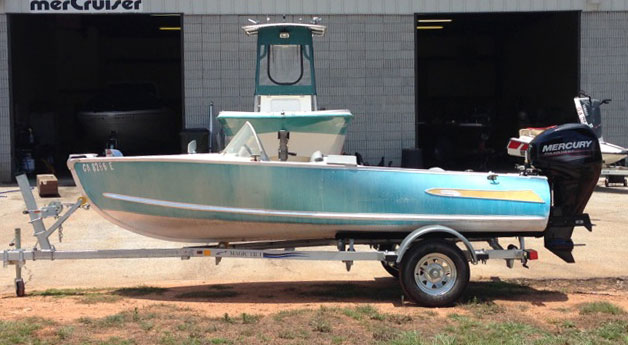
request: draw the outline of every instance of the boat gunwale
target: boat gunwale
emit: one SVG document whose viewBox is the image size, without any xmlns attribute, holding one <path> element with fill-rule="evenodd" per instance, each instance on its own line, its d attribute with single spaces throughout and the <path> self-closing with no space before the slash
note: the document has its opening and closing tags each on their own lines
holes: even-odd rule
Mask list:
<svg viewBox="0 0 628 345">
<path fill-rule="evenodd" d="M 232 157 L 226 156 L 221 153 L 202 153 L 200 154 L 191 154 L 143 156 L 109 157 L 96 157 L 72 158 L 67 161 L 68 168 L 73 172 L 75 163 L 121 162 L 155 162 L 178 163 L 213 164 L 248 165 L 257 165 L 275 167 L 312 168 L 335 169 L 342 169 L 368 171 L 377 171 L 396 172 L 416 174 L 451 175 L 461 175 L 484 176 L 491 174 L 528 179 L 537 179 L 547 181 L 547 177 L 542 175 L 524 175 L 512 173 L 476 172 L 439 170 L 439 171 L 427 169 L 412 169 L 396 167 L 386 167 L 355 165 L 329 164 L 324 162 L 274 161 L 253 161 L 248 158 Z M 193 158 L 189 160 L 189 156 L 202 156 L 221 157 L 221 159 Z"/>
<path fill-rule="evenodd" d="M 74 173 L 74 164 L 79 163 L 118 162 L 155 162 L 180 163 L 213 164 L 250 165 L 272 166 L 304 168 L 343 169 L 369 171 L 382 171 L 421 174 L 448 175 L 468 175 L 485 176 L 489 174 L 496 174 L 493 172 L 479 172 L 457 171 L 421 169 L 412 169 L 396 167 L 388 167 L 353 165 L 329 164 L 324 162 L 274 161 L 253 161 L 248 158 L 230 157 L 226 156 L 221 153 L 202 153 L 200 154 L 184 154 L 160 156 L 161 155 L 149 156 L 103 157 L 89 157 L 68 159 L 67 164 L 69 169 Z M 519 177 L 517 178 L 531 179 L 548 180 L 546 176 L 540 175 L 524 175 L 513 173 L 497 173 L 498 176 Z M 203 156 L 222 157 L 222 159 L 206 159 L 198 158 L 189 160 L 188 156 Z"/>
</svg>

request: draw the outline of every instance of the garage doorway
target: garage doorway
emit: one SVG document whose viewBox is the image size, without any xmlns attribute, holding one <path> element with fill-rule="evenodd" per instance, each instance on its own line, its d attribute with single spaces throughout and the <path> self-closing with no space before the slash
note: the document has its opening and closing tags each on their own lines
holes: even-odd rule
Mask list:
<svg viewBox="0 0 628 345">
<path fill-rule="evenodd" d="M 580 12 L 545 12 L 539 13 L 421 14 L 416 14 L 416 92 L 417 146 L 422 149 L 425 167 L 437 166 L 453 170 L 512 170 L 516 161 L 507 156 L 505 148 L 509 137 L 516 136 L 520 127 L 540 127 L 577 121 L 572 98 L 579 92 L 579 70 Z"/>
<path fill-rule="evenodd" d="M 14 154 L 17 172 L 68 174 L 65 162 L 70 153 L 102 153 L 106 147 L 117 147 L 126 155 L 174 153 L 179 151 L 178 133 L 182 127 L 183 117 L 182 100 L 181 15 L 21 15 L 9 15 L 13 126 L 15 135 Z"/>
</svg>

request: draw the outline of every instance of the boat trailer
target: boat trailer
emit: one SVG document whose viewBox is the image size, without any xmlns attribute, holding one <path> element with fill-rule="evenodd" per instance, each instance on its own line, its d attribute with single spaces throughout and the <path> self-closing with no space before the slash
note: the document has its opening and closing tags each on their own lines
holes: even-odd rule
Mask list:
<svg viewBox="0 0 628 345">
<path fill-rule="evenodd" d="M 602 169 L 601 176 L 604 177 L 604 181 L 605 187 L 609 187 L 612 184 L 620 184 L 627 188 L 628 184 L 628 167 L 618 166 L 612 166 L 607 168 Z"/>
<path fill-rule="evenodd" d="M 525 237 L 519 237 L 519 248 L 511 244 L 506 250 L 499 244 L 497 238 L 488 238 L 484 239 L 492 249 L 475 249 L 470 241 L 460 233 L 445 226 L 435 225 L 424 226 L 408 234 L 400 243 L 382 244 L 373 240 L 362 239 L 313 240 L 240 243 L 236 244 L 222 243 L 215 245 L 174 248 L 83 250 L 58 250 L 50 243 L 50 236 L 57 232 L 60 243 L 63 238 L 63 224 L 79 209 L 90 209 L 86 197 L 80 197 L 75 203 L 62 203 L 56 200 L 41 208 L 37 205 L 26 175 L 21 175 L 16 178 L 27 209 L 23 213 L 29 216 L 34 235 L 37 239 L 37 244 L 32 249 L 22 248 L 22 230 L 16 227 L 14 240 L 8 245 L 13 248 L 2 251 L 3 266 L 14 265 L 16 295 L 20 297 L 25 296 L 25 283 L 22 277 L 22 268 L 28 261 L 55 260 L 165 258 L 178 258 L 185 260 L 195 257 L 213 257 L 218 265 L 223 258 L 340 261 L 344 263 L 348 272 L 355 261 L 380 261 L 384 267 L 391 275 L 398 277 L 404 269 L 405 261 L 415 253 L 419 239 L 423 247 L 430 246 L 450 246 L 449 250 L 460 252 L 467 268 L 465 272 L 457 272 L 462 276 L 466 276 L 461 288 L 461 293 L 468 282 L 468 261 L 474 264 L 483 263 L 490 259 L 502 259 L 506 261 L 507 267 L 512 268 L 515 260 L 520 261 L 527 269 L 527 260 L 537 260 L 539 254 L 534 250 L 525 248 Z M 431 271 L 424 278 L 423 286 L 416 280 L 420 288 L 436 288 L 437 282 L 444 281 L 447 271 L 447 266 L 456 258 L 434 257 L 429 265 Z M 451 302 L 438 301 L 429 303 L 419 301 L 399 278 L 404 291 L 413 300 L 427 306 L 440 306 Z M 337 251 L 328 250 L 324 251 L 294 250 L 299 248 L 328 245 L 337 245 Z M 369 244 L 377 250 L 356 251 L 355 244 Z M 46 227 L 43 220 L 47 218 L 57 219 L 51 226 Z M 457 242 L 462 243 L 463 251 L 457 248 Z M 411 282 L 418 278 L 410 277 Z"/>
</svg>

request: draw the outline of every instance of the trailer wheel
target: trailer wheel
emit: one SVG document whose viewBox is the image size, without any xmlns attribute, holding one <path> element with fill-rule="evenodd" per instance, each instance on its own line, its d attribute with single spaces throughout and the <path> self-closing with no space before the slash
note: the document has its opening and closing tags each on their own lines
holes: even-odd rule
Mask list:
<svg viewBox="0 0 628 345">
<path fill-rule="evenodd" d="M 15 281 L 16 291 L 16 295 L 19 297 L 24 297 L 25 295 L 25 284 L 23 280 L 21 279 Z"/>
<path fill-rule="evenodd" d="M 604 183 L 605 187 L 609 187 L 609 182 L 608 178 L 605 178 Z"/>
<path fill-rule="evenodd" d="M 408 250 L 401 261 L 400 270 L 400 283 L 406 295 L 417 304 L 428 307 L 440 307 L 452 305 L 462 294 L 469 282 L 469 264 L 463 252 L 452 243 L 441 240 L 428 240 L 419 242 Z"/>
<path fill-rule="evenodd" d="M 393 262 L 381 261 L 382 266 L 386 271 L 388 273 L 393 277 L 395 278 L 399 278 L 399 268 L 396 262 Z M 383 245 L 379 245 L 378 248 L 379 251 L 393 251 L 395 250 L 397 246 L 393 244 L 387 244 Z"/>
<path fill-rule="evenodd" d="M 628 187 L 628 179 L 624 178 L 623 185 L 624 187 Z"/>
</svg>

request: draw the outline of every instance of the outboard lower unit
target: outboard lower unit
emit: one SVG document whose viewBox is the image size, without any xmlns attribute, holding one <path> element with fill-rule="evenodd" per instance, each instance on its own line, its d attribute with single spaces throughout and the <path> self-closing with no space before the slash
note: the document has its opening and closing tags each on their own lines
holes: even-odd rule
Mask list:
<svg viewBox="0 0 628 345">
<path fill-rule="evenodd" d="M 545 247 L 565 261 L 570 263 L 574 262 L 572 252 L 574 245 L 571 239 L 574 226 L 584 226 L 591 232 L 592 227 L 588 214 L 584 214 L 583 211 L 599 179 L 602 163 L 602 158 L 598 138 L 589 126 L 578 124 L 565 124 L 545 131 L 539 135 L 530 143 L 529 154 L 530 165 L 541 174 L 547 176 L 551 188 L 553 192 L 553 202 L 547 227 L 544 233 Z"/>
</svg>

